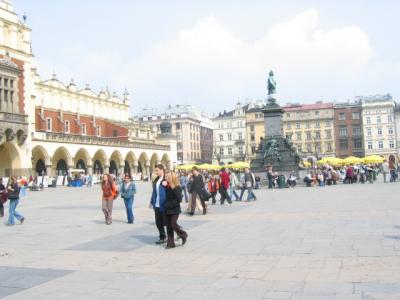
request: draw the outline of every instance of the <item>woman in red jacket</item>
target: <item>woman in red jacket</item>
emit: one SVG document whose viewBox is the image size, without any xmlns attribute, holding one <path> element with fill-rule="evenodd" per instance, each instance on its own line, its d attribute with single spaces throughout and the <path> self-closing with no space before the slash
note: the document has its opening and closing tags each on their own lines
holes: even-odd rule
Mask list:
<svg viewBox="0 0 400 300">
<path fill-rule="evenodd" d="M 105 174 L 104 176 L 103 174 L 102 189 L 102 210 L 104 214 L 105 218 L 105 224 L 109 225 L 112 224 L 112 214 L 113 204 L 114 198 L 115 200 L 118 195 L 118 189 L 113 179 L 109 174 Z"/>
<path fill-rule="evenodd" d="M 212 197 L 212 204 L 215 204 L 216 202 L 216 196 L 218 191 L 220 187 L 219 181 L 217 177 L 217 175 L 215 175 L 211 177 L 208 183 L 208 190 L 210 193 Z"/>
</svg>

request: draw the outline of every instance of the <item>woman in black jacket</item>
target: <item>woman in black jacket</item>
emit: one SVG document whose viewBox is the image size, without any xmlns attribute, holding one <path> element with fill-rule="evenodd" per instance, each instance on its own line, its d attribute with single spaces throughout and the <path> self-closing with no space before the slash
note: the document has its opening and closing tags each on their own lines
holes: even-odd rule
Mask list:
<svg viewBox="0 0 400 300">
<path fill-rule="evenodd" d="M 179 179 L 175 173 L 170 171 L 165 174 L 165 178 L 167 182 L 166 191 L 165 214 L 166 214 L 167 236 L 168 236 L 166 249 L 175 248 L 174 235 L 174 230 L 182 240 L 182 245 L 185 244 L 188 236 L 186 232 L 177 224 L 177 221 L 181 212 L 180 204 L 182 200 L 182 190 L 180 186 Z"/>
</svg>

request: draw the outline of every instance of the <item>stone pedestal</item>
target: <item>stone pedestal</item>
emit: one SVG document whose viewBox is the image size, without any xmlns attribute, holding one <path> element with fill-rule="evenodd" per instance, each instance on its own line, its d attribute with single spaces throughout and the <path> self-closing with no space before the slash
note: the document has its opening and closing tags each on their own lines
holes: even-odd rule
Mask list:
<svg viewBox="0 0 400 300">
<path fill-rule="evenodd" d="M 264 115 L 265 137 L 259 148 L 256 152 L 256 158 L 251 163 L 251 168 L 253 172 L 260 174 L 265 173 L 267 166 L 272 166 L 273 171 L 286 176 L 293 171 L 298 175 L 299 165 L 299 157 L 296 149 L 293 145 L 289 137 L 284 136 L 283 125 L 283 109 L 276 103 L 274 99 L 269 99 L 269 102 L 263 110 Z"/>
</svg>

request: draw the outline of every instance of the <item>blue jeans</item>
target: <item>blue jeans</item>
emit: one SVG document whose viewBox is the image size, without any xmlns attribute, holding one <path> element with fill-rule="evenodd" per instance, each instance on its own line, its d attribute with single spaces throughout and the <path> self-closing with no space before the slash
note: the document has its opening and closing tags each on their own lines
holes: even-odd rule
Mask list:
<svg viewBox="0 0 400 300">
<path fill-rule="evenodd" d="M 23 219 L 23 216 L 19 214 L 16 210 L 16 208 L 19 202 L 19 199 L 15 199 L 17 200 L 9 200 L 9 217 L 8 224 L 13 225 L 15 224 L 14 216 L 18 221 L 22 221 L 20 220 Z"/>
<path fill-rule="evenodd" d="M 247 190 L 248 192 L 247 201 L 249 201 L 253 199 L 254 200 L 256 200 L 256 197 L 253 191 L 252 187 L 248 187 Z"/>
<path fill-rule="evenodd" d="M 132 207 L 133 207 L 134 198 L 132 195 L 132 197 L 125 199 L 124 197 L 124 202 L 126 209 L 128 221 L 128 223 L 133 223 L 134 219 L 133 211 Z"/>
<path fill-rule="evenodd" d="M 235 187 L 230 187 L 229 190 L 229 197 L 232 199 L 233 194 L 235 196 L 235 200 L 238 201 L 239 199 L 239 197 L 234 188 Z"/>
<path fill-rule="evenodd" d="M 187 187 L 186 186 L 182 186 L 182 190 L 185 200 L 186 204 L 188 202 L 188 198 Z"/>
</svg>

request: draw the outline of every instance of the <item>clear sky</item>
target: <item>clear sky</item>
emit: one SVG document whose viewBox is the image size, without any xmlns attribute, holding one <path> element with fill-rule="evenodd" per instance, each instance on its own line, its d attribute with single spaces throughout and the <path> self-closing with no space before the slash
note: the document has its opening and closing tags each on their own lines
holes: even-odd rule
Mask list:
<svg viewBox="0 0 400 300">
<path fill-rule="evenodd" d="M 361 95 L 390 93 L 397 101 L 400 95 L 400 52 L 399 25 L 400 1 L 380 0 L 325 1 L 211 0 L 194 1 L 184 0 L 153 1 L 123 0 L 14 0 L 14 5 L 18 14 L 26 13 L 28 17 L 27 23 L 32 29 L 33 50 L 37 60 L 39 72 L 43 79 L 49 78 L 54 70 L 61 81 L 68 83 L 71 77 L 82 88 L 87 82 L 96 91 L 105 86 L 121 95 L 125 86 L 131 94 L 132 113 L 144 107 L 172 104 L 192 104 L 208 112 L 214 112 L 231 109 L 238 100 L 242 102 L 265 98 L 267 73 L 270 69 L 274 70 L 280 104 L 289 102 L 342 101 Z"/>
</svg>

